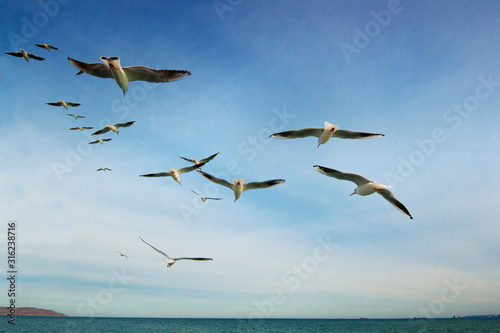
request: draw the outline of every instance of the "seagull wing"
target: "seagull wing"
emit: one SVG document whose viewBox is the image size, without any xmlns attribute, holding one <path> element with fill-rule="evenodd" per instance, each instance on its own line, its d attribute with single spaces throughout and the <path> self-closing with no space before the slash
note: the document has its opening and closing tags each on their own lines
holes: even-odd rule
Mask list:
<svg viewBox="0 0 500 333">
<path fill-rule="evenodd" d="M 220 153 L 215 153 L 217 154 L 214 154 L 206 158 L 202 159 L 198 162 L 201 162 L 199 163 L 208 162 L 217 156 Z"/>
<path fill-rule="evenodd" d="M 180 174 L 190 172 L 195 170 L 203 166 L 203 165 L 207 163 L 205 162 L 197 164 L 196 164 L 192 166 L 182 168 L 178 170 L 179 175 Z"/>
<path fill-rule="evenodd" d="M 213 182 L 218 184 L 229 188 L 229 189 L 233 190 L 233 184 L 228 181 L 213 176 L 200 170 L 197 170 L 198 173 L 207 179 Z"/>
<path fill-rule="evenodd" d="M 44 61 L 45 59 L 41 57 L 31 54 L 28 53 L 28 57 L 31 58 L 36 59 L 34 60 Z"/>
<path fill-rule="evenodd" d="M 78 103 L 67 102 L 65 103 L 69 106 L 76 107 L 82 105 Z"/>
<path fill-rule="evenodd" d="M 47 105 L 56 106 L 60 106 L 63 104 L 60 102 L 53 102 L 51 103 L 46 103 Z"/>
<path fill-rule="evenodd" d="M 356 174 L 350 173 L 344 173 L 337 170 L 317 165 L 313 167 L 319 172 L 327 176 L 337 178 L 335 179 L 343 180 L 347 180 L 353 182 L 357 185 L 360 186 L 367 183 L 372 182 L 372 181 L 362 176 Z"/>
<path fill-rule="evenodd" d="M 187 260 L 204 261 L 208 261 L 213 260 L 212 258 L 208 258 L 192 257 L 182 257 L 178 258 L 171 258 L 176 261 L 179 260 Z"/>
<path fill-rule="evenodd" d="M 191 189 L 190 189 L 192 192 L 199 196 L 202 196 L 200 194 Z"/>
<path fill-rule="evenodd" d="M 373 138 L 377 137 L 384 136 L 384 134 L 370 133 L 349 131 L 351 130 L 338 129 L 340 130 L 335 131 L 333 135 L 333 137 L 335 137 L 343 139 L 360 139 Z"/>
<path fill-rule="evenodd" d="M 306 128 L 304 129 L 287 131 L 273 134 L 270 136 L 271 138 L 286 139 L 291 139 L 308 137 L 312 136 L 316 137 L 320 137 L 320 136 L 324 129 L 322 128 Z"/>
<path fill-rule="evenodd" d="M 6 52 L 5 54 L 17 57 L 23 57 L 22 53 L 20 52 Z"/>
<path fill-rule="evenodd" d="M 128 121 L 130 122 L 122 123 L 113 124 L 113 126 L 118 127 L 116 128 L 123 127 L 128 127 L 134 124 L 137 121 Z"/>
<path fill-rule="evenodd" d="M 51 49 L 58 50 L 58 48 L 54 46 L 50 45 L 46 45 Z"/>
<path fill-rule="evenodd" d="M 377 191 L 380 195 L 381 195 L 394 206 L 400 211 L 404 214 L 413 219 L 413 218 L 407 209 L 401 202 L 397 200 L 392 192 L 386 188 L 385 189 Z"/>
<path fill-rule="evenodd" d="M 193 160 L 192 159 L 184 158 L 186 157 L 177 156 L 180 158 L 186 161 L 193 163 Z"/>
<path fill-rule="evenodd" d="M 87 63 L 75 60 L 69 57 L 68 58 L 68 59 L 72 65 L 79 69 L 79 70 L 89 74 L 95 76 L 103 78 L 113 78 L 112 72 L 110 68 L 103 63 Z M 77 75 L 80 74 L 79 72 Z"/>
<path fill-rule="evenodd" d="M 112 139 L 113 138 L 108 138 L 106 139 L 102 139 L 102 141 L 111 141 Z"/>
<path fill-rule="evenodd" d="M 166 82 L 175 81 L 186 77 L 192 74 L 188 71 L 184 70 L 165 70 L 167 69 L 159 70 L 153 69 L 148 67 L 140 66 L 133 66 L 129 67 L 122 67 L 129 81 L 136 81 L 136 80 L 152 82 Z"/>
<path fill-rule="evenodd" d="M 219 198 L 205 197 L 206 200 L 223 200 L 223 198 Z"/>
<path fill-rule="evenodd" d="M 169 259 L 171 259 L 167 254 L 156 248 L 150 244 L 145 241 L 140 237 L 141 240 L 152 248 L 156 251 L 160 253 Z"/>
<path fill-rule="evenodd" d="M 107 127 L 105 127 L 91 134 L 94 135 L 98 135 L 106 133 L 110 131 L 111 130 Z"/>
<path fill-rule="evenodd" d="M 94 140 L 96 141 L 89 142 L 89 144 L 95 144 L 99 143 L 99 140 Z"/>
<path fill-rule="evenodd" d="M 93 127 L 81 127 L 84 129 L 93 129 Z"/>
<path fill-rule="evenodd" d="M 273 179 L 275 180 L 270 180 L 262 182 L 256 182 L 244 183 L 243 186 L 243 191 L 255 189 L 261 189 L 275 186 L 283 183 L 286 181 L 283 179 Z"/>
<path fill-rule="evenodd" d="M 140 175 L 140 177 L 164 177 L 173 176 L 170 173 L 166 172 L 161 172 L 159 173 L 154 173 L 150 174 Z"/>
</svg>

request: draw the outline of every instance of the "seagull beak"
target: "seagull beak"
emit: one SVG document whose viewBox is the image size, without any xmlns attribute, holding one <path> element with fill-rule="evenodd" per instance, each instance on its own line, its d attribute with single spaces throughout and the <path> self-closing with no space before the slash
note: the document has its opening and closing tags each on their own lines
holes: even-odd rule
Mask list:
<svg viewBox="0 0 500 333">
<path fill-rule="evenodd" d="M 356 192 L 352 192 L 354 193 L 350 194 L 351 197 L 353 195 L 356 194 Z"/>
</svg>

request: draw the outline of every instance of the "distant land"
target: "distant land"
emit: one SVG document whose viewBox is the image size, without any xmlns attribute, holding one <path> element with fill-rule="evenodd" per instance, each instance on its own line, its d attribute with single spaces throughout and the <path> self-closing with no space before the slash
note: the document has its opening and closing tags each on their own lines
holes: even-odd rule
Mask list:
<svg viewBox="0 0 500 333">
<path fill-rule="evenodd" d="M 34 307 L 18 307 L 20 308 L 16 308 L 16 313 L 15 311 L 16 316 L 22 316 L 20 315 L 29 316 L 43 316 L 64 317 L 68 317 L 65 314 L 56 312 L 52 310 L 42 309 Z M 11 310 L 7 307 L 0 306 L 0 315 L 9 315 Z"/>
</svg>

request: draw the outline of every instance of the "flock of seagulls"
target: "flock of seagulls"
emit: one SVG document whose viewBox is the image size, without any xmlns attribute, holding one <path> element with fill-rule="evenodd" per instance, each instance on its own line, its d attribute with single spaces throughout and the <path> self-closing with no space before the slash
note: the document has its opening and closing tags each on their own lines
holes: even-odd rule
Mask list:
<svg viewBox="0 0 500 333">
<path fill-rule="evenodd" d="M 105 57 L 100 57 L 102 63 L 88 63 L 76 60 L 68 57 L 68 61 L 79 70 L 76 75 L 80 75 L 84 73 L 101 78 L 110 78 L 114 79 L 123 92 L 123 97 L 128 90 L 129 82 L 133 81 L 162 82 L 170 82 L 182 79 L 192 75 L 188 70 L 182 70 L 154 69 L 142 66 L 121 67 L 120 57 Z M 250 182 L 246 183 L 246 179 L 234 179 L 230 181 L 218 178 L 201 170 L 201 167 L 216 157 L 219 152 L 208 157 L 198 160 L 194 158 L 178 157 L 193 164 L 189 166 L 178 169 L 174 167 L 168 171 L 140 175 L 140 177 L 172 177 L 177 183 L 181 185 L 180 175 L 196 170 L 201 176 L 216 184 L 228 188 L 234 192 L 234 203 L 239 199 L 244 191 L 270 188 L 284 183 L 285 179 L 275 179 L 258 182 Z M 356 174 L 343 172 L 323 166 L 314 165 L 315 169 L 324 175 L 338 179 L 351 181 L 358 186 L 351 195 L 357 194 L 363 196 L 369 195 L 377 192 L 400 211 L 411 219 L 413 218 L 406 207 L 396 199 L 389 186 L 374 182 L 362 176 Z M 297 130 L 291 130 L 272 134 L 269 138 L 284 139 L 295 139 L 309 137 L 318 137 L 317 147 L 328 142 L 331 138 L 350 139 L 363 139 L 381 137 L 385 134 L 360 132 L 342 129 L 338 126 L 325 122 L 323 128 L 305 128 Z M 171 258 L 167 254 L 156 248 L 140 237 L 143 242 L 166 258 L 167 267 L 171 267 L 178 260 L 209 261 L 213 258 L 195 257 L 187 257 Z M 136 121 L 130 121 L 123 123 L 117 123 L 105 126 L 99 130 L 95 131 L 92 135 L 101 135 L 112 131 L 118 135 L 119 128 L 132 126 Z M 4 54 L 24 58 L 29 64 L 29 58 L 41 61 L 45 59 L 27 52 L 21 48 L 20 52 L 8 52 Z M 70 107 L 77 107 L 82 104 L 60 100 L 56 102 L 45 103 L 51 106 L 62 106 L 66 111 Z M 208 200 L 222 200 L 223 198 L 206 197 L 190 189 L 195 194 L 204 202 Z M 58 48 L 48 44 L 42 43 L 35 46 L 49 50 L 58 50 Z M 88 144 L 101 144 L 113 140 L 110 138 L 100 138 Z M 76 126 L 69 129 L 82 131 L 94 128 L 89 126 Z M 65 113 L 77 120 L 86 117 L 77 114 Z M 96 171 L 110 171 L 112 170 L 103 166 Z M 128 256 L 117 250 L 120 256 L 128 258 Z"/>
</svg>

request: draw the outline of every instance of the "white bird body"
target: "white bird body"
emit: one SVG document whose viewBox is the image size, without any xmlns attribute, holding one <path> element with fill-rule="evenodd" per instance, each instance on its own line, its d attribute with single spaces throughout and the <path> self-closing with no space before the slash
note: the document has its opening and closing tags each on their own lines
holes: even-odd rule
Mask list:
<svg viewBox="0 0 500 333">
<path fill-rule="evenodd" d="M 140 237 L 141 240 L 156 251 L 161 254 L 167 258 L 168 259 L 164 260 L 167 264 L 167 267 L 170 267 L 175 264 L 176 261 L 181 260 L 185 260 L 204 261 L 210 261 L 214 259 L 210 258 L 192 257 L 188 257 L 172 258 L 167 255 L 167 254 L 148 243 Z"/>
<path fill-rule="evenodd" d="M 155 173 L 149 174 L 140 175 L 140 177 L 172 177 L 175 181 L 181 185 L 180 174 L 181 174 L 193 171 L 199 168 L 205 164 L 207 162 L 203 162 L 189 167 L 185 167 L 180 169 L 174 168 L 166 172 Z"/>
<path fill-rule="evenodd" d="M 340 180 L 346 180 L 354 182 L 358 186 L 351 195 L 357 194 L 363 196 L 371 195 L 376 192 L 383 196 L 383 197 L 404 214 L 413 219 L 407 208 L 400 202 L 396 199 L 394 195 L 388 188 L 393 186 L 382 185 L 384 184 L 374 182 L 362 176 L 356 174 L 350 173 L 344 173 L 337 170 L 317 165 L 313 167 L 319 172 L 327 176 L 336 178 Z"/>
<path fill-rule="evenodd" d="M 246 179 L 235 179 L 232 184 L 228 181 L 213 176 L 200 170 L 197 170 L 198 173 L 209 180 L 213 182 L 226 187 L 233 190 L 235 198 L 234 202 L 240 198 L 243 191 L 255 189 L 260 189 L 272 187 L 281 184 L 286 181 L 283 179 L 278 179 L 270 180 L 262 182 L 255 182 L 245 183 Z"/>
<path fill-rule="evenodd" d="M 383 134 L 360 132 L 356 132 L 348 130 L 341 129 L 337 126 L 329 123 L 325 121 L 323 128 L 306 128 L 298 130 L 294 130 L 277 133 L 270 135 L 271 138 L 286 139 L 292 139 L 308 137 L 312 136 L 318 138 L 318 148 L 321 144 L 325 144 L 333 137 L 344 139 L 359 139 L 372 138 L 381 136 L 385 136 Z"/>
</svg>

